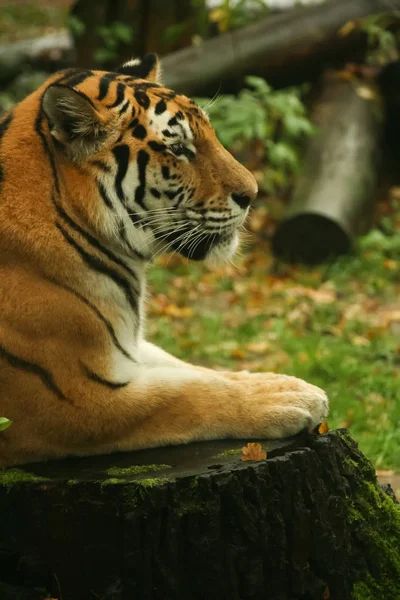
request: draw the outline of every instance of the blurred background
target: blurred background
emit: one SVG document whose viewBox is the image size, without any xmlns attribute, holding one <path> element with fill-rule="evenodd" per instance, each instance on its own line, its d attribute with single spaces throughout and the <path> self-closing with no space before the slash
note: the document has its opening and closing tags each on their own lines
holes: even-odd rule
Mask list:
<svg viewBox="0 0 400 600">
<path fill-rule="evenodd" d="M 384 479 L 400 489 L 400 367 L 400 71 L 399 53 L 400 0 L 311 0 L 300 3 L 289 0 L 164 0 L 37 0 L 0 1 L 0 113 L 5 113 L 55 71 L 72 65 L 111 70 L 125 59 L 148 52 L 158 52 L 163 60 L 164 81 L 168 86 L 194 97 L 207 111 L 222 143 L 253 172 L 261 189 L 243 234 L 243 249 L 230 265 L 214 269 L 173 256 L 163 257 L 150 272 L 151 298 L 149 305 L 148 337 L 166 350 L 188 361 L 223 369 L 284 372 L 300 376 L 326 389 L 331 399 L 330 427 L 349 427 Z"/>
</svg>

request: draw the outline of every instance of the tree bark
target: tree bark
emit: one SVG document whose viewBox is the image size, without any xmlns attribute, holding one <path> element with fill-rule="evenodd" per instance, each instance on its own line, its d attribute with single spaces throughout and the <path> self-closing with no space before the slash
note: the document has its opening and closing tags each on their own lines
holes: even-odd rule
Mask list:
<svg viewBox="0 0 400 600">
<path fill-rule="evenodd" d="M 246 75 L 255 74 L 263 76 L 272 84 L 284 85 L 297 83 L 314 78 L 330 65 L 337 65 L 349 60 L 357 61 L 357 51 L 362 58 L 366 47 L 364 35 L 357 31 L 345 36 L 340 36 L 339 31 L 346 22 L 363 18 L 368 15 L 389 10 L 385 0 L 330 0 L 322 4 L 299 8 L 266 18 L 259 23 L 221 35 L 205 42 L 198 47 L 190 47 L 165 57 L 163 63 L 166 86 L 189 95 L 203 93 L 206 87 L 211 94 L 219 90 L 221 83 L 231 80 L 238 82 Z M 399 0 L 393 0 L 393 4 L 400 5 Z"/>
<path fill-rule="evenodd" d="M 95 4 L 90 0 L 78 0 L 74 6 L 72 12 L 85 26 L 85 33 L 75 38 L 77 59 L 77 65 L 82 67 L 99 68 L 103 66 L 112 68 L 133 57 L 143 55 L 148 52 L 154 52 L 162 54 L 176 50 L 190 44 L 192 35 L 196 32 L 196 17 L 201 8 L 201 2 L 197 3 L 196 9 L 186 0 L 130 0 L 98 0 Z M 107 64 L 96 59 L 96 50 L 101 48 L 104 44 L 99 33 L 99 28 L 108 27 L 117 21 L 132 28 L 132 43 L 120 43 L 114 55 Z"/>
<path fill-rule="evenodd" d="M 380 161 L 380 144 L 383 128 L 383 118 L 379 94 L 372 84 L 345 80 L 337 73 L 329 73 L 325 78 L 321 95 L 312 114 L 318 131 L 316 136 L 310 140 L 301 173 L 295 186 L 292 199 L 284 219 L 278 227 L 273 239 L 273 250 L 279 257 L 291 262 L 318 263 L 349 251 L 355 238 L 366 231 L 371 224 L 376 194 Z"/>
<path fill-rule="evenodd" d="M 0 573 L 2 600 L 38 600 L 46 594 L 65 600 L 276 600 L 386 600 L 400 598 L 400 507 L 379 489 L 372 467 L 346 430 L 337 430 L 321 436 L 303 436 L 281 443 L 262 443 L 268 451 L 267 459 L 260 462 L 242 462 L 239 455 L 243 442 L 224 441 L 27 466 L 23 469 L 7 470 L 0 474 Z"/>
</svg>

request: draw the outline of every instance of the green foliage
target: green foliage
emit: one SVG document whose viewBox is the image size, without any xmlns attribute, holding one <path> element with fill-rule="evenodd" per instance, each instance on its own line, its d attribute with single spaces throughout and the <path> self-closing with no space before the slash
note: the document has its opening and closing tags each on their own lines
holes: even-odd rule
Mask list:
<svg viewBox="0 0 400 600">
<path fill-rule="evenodd" d="M 47 73 L 36 71 L 27 71 L 21 74 L 9 87 L 2 91 L 0 91 L 0 116 L 13 108 L 15 104 L 19 102 L 43 84 L 48 77 Z"/>
<path fill-rule="evenodd" d="M 369 51 L 368 56 L 368 62 L 374 64 L 383 64 L 395 57 L 397 46 L 400 39 L 398 31 L 389 29 L 396 23 L 396 18 L 393 14 L 387 13 L 378 13 L 380 14 L 371 15 L 362 20 L 361 25 L 361 30 L 367 34 L 368 38 Z"/>
<path fill-rule="evenodd" d="M 216 23 L 220 32 L 236 29 L 252 23 L 265 16 L 269 13 L 269 9 L 265 0 L 237 0 L 234 2 L 231 0 L 221 0 L 217 6 L 211 11 L 209 17 L 210 21 Z"/>
<path fill-rule="evenodd" d="M 244 89 L 237 95 L 222 95 L 214 102 L 200 97 L 196 101 L 205 108 L 221 142 L 234 153 L 242 151 L 250 142 L 259 142 L 264 150 L 263 162 L 269 164 L 264 173 L 264 187 L 267 191 L 274 192 L 290 185 L 293 176 L 297 173 L 299 166 L 299 151 L 301 142 L 308 136 L 312 135 L 315 130 L 307 116 L 306 109 L 301 99 L 302 90 L 298 88 L 288 88 L 284 90 L 274 90 L 262 77 L 248 76 L 245 81 L 249 88 Z"/>
<path fill-rule="evenodd" d="M 0 417 L 0 432 L 8 428 L 12 423 L 13 422 L 8 419 L 3 417 Z"/>
<path fill-rule="evenodd" d="M 83 21 L 79 18 L 74 15 L 70 14 L 67 19 L 67 26 L 74 37 L 79 37 L 85 33 L 86 29 L 86 27 Z"/>
<path fill-rule="evenodd" d="M 97 28 L 97 32 L 101 40 L 103 45 L 95 50 L 94 57 L 97 62 L 108 62 L 117 59 L 119 50 L 121 45 L 132 43 L 133 39 L 133 31 L 131 26 L 118 21 L 115 21 L 107 26 L 102 26 Z"/>
</svg>

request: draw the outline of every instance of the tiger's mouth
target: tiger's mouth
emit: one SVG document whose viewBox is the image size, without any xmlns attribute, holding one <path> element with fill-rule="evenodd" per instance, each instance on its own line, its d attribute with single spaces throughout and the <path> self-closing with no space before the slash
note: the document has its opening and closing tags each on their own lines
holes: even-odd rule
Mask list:
<svg viewBox="0 0 400 600">
<path fill-rule="evenodd" d="M 193 227 L 187 226 L 184 230 L 172 231 L 168 234 L 159 234 L 155 237 L 162 238 L 162 242 L 165 247 L 165 252 L 173 251 L 189 259 L 196 261 L 204 260 L 209 256 L 211 251 L 218 249 L 223 253 L 223 248 L 229 248 L 237 237 L 237 228 L 233 228 L 228 232 L 209 232 Z"/>
</svg>

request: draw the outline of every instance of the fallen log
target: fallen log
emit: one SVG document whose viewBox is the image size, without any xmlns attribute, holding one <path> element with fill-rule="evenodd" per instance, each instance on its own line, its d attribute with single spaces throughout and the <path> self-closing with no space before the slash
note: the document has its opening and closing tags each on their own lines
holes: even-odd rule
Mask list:
<svg viewBox="0 0 400 600">
<path fill-rule="evenodd" d="M 348 252 L 357 236 L 366 232 L 372 220 L 377 188 L 380 152 L 380 143 L 383 126 L 383 119 L 379 95 L 373 86 L 366 82 L 361 84 L 343 79 L 339 74 L 331 73 L 325 78 L 322 92 L 314 110 L 313 119 L 318 129 L 317 135 L 310 141 L 301 172 L 293 193 L 293 197 L 284 219 L 278 226 L 272 241 L 273 250 L 277 256 L 287 261 L 315 264 Z"/>
<path fill-rule="evenodd" d="M 67 600 L 198 600 L 202 599 L 223 600 L 359 600 L 400 598 L 400 506 L 380 490 L 372 467 L 346 430 L 336 430 L 320 436 L 302 435 L 296 439 L 262 444 L 268 452 L 267 461 L 243 462 L 240 458 L 241 441 L 221 441 L 33 465 L 0 472 L 0 593 L 2 600 L 40 600 L 45 596 Z"/>
<path fill-rule="evenodd" d="M 264 76 L 272 85 L 285 85 L 297 83 L 314 78 L 330 65 L 339 65 L 346 61 L 357 61 L 357 51 L 362 58 L 366 47 L 366 39 L 364 34 L 357 30 L 348 35 L 343 36 L 338 33 L 347 21 L 361 19 L 371 14 L 389 10 L 386 0 L 331 0 L 319 5 L 313 5 L 294 9 L 267 18 L 256 24 L 224 34 L 204 42 L 198 46 L 184 49 L 164 57 L 163 64 L 166 85 L 186 94 L 205 93 L 205 89 L 212 92 L 217 91 L 221 83 L 231 80 L 240 81 L 246 75 L 254 74 Z M 400 6 L 400 0 L 393 0 L 393 5 Z"/>
<path fill-rule="evenodd" d="M 71 65 L 74 61 L 74 52 L 72 39 L 66 30 L 60 32 L 29 40 L 23 40 L 5 45 L 0 45 L 0 86 L 8 83 L 25 70 L 33 69 L 53 72 Z"/>
</svg>

